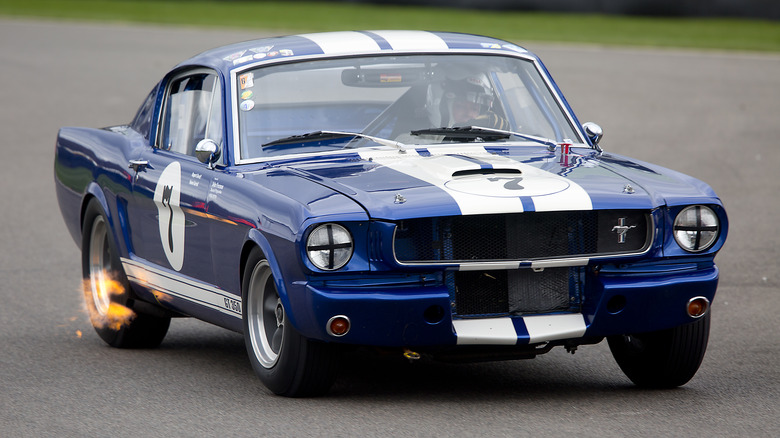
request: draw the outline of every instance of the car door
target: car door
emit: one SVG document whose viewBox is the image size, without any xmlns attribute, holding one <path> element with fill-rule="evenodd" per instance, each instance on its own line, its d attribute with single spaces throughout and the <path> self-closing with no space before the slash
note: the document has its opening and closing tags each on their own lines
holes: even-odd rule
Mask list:
<svg viewBox="0 0 780 438">
<path fill-rule="evenodd" d="M 215 178 L 216 171 L 195 158 L 195 148 L 199 141 L 208 138 L 220 145 L 223 138 L 222 103 L 222 89 L 217 73 L 206 69 L 196 69 L 177 74 L 170 79 L 166 88 L 154 145 L 144 149 L 130 165 L 136 170 L 133 183 L 133 193 L 127 209 L 130 221 L 132 249 L 140 262 L 148 266 L 165 268 L 213 285 L 213 262 L 209 248 L 210 234 L 206 205 L 209 181 Z"/>
</svg>

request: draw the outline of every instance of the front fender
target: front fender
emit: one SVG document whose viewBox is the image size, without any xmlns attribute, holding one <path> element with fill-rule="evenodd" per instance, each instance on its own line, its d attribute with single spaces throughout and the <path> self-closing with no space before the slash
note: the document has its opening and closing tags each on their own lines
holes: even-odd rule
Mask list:
<svg viewBox="0 0 780 438">
<path fill-rule="evenodd" d="M 272 272 L 276 288 L 288 319 L 294 327 L 298 328 L 298 324 L 295 317 L 295 312 L 291 311 L 292 307 L 286 281 L 278 259 L 269 241 L 264 234 L 254 227 L 248 232 L 247 241 L 242 252 L 241 263 L 241 282 L 242 286 L 244 275 L 248 275 L 246 264 L 247 257 L 253 245 L 259 247 L 268 262 Z M 246 304 L 245 291 L 241 290 L 242 300 Z"/>
</svg>

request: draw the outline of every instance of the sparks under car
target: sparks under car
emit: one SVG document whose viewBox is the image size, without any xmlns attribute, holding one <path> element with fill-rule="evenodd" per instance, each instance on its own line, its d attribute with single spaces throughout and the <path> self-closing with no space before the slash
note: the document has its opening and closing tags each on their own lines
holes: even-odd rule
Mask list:
<svg viewBox="0 0 780 438">
<path fill-rule="evenodd" d="M 714 258 L 727 237 L 727 215 L 718 197 L 706 183 L 670 170 L 601 150 L 599 125 L 579 122 L 538 57 L 517 45 L 482 36 L 418 31 L 375 31 L 310 34 L 257 40 L 209 50 L 178 65 L 154 87 L 130 123 L 104 128 L 61 128 L 56 142 L 55 177 L 59 206 L 70 233 L 81 248 L 86 300 L 97 334 L 114 347 L 155 347 L 162 342 L 172 317 L 194 317 L 243 334 L 251 364 L 263 383 L 276 394 L 296 396 L 324 394 L 333 383 L 337 363 L 346 346 L 376 346 L 410 356 L 452 360 L 531 358 L 558 346 L 571 350 L 606 339 L 619 366 L 635 384 L 649 388 L 684 385 L 698 370 L 708 342 L 710 311 L 719 276 Z M 125 309 L 131 318 L 115 321 L 116 308 Z"/>
</svg>

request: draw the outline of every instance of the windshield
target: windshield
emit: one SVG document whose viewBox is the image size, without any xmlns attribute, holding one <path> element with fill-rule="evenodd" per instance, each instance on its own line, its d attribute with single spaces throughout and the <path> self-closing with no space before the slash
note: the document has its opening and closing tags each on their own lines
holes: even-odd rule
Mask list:
<svg viewBox="0 0 780 438">
<path fill-rule="evenodd" d="M 567 117 L 532 61 L 513 57 L 485 55 L 411 55 L 407 56 L 378 56 L 342 59 L 327 59 L 261 67 L 238 73 L 236 95 L 241 160 L 254 160 L 272 156 L 329 151 L 375 143 L 365 137 L 303 136 L 300 141 L 277 141 L 288 137 L 325 131 L 352 132 L 410 144 L 430 144 L 454 141 L 450 135 L 420 135 L 420 130 L 461 126 L 474 126 L 511 131 L 558 141 L 579 138 Z M 489 141 L 524 141 L 520 138 L 496 138 Z"/>
</svg>

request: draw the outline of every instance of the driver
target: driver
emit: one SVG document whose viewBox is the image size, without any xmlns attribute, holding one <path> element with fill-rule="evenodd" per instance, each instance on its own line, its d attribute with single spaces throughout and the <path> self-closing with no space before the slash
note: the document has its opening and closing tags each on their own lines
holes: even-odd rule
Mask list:
<svg viewBox="0 0 780 438">
<path fill-rule="evenodd" d="M 493 91 L 488 78 L 482 73 L 469 75 L 461 79 L 446 79 L 442 85 L 443 91 L 440 107 L 442 125 L 449 127 L 458 126 L 477 126 L 505 130 L 510 129 L 507 121 L 492 110 L 494 99 Z"/>
</svg>

